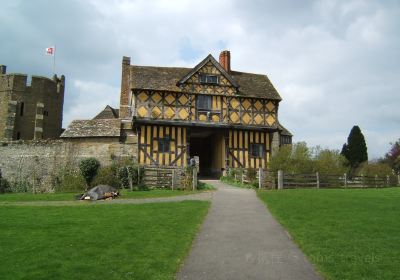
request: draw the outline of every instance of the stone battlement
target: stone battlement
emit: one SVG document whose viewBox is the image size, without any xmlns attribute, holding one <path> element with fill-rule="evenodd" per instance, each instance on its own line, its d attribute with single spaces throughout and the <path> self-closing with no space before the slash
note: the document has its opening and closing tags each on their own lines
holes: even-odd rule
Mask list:
<svg viewBox="0 0 400 280">
<path fill-rule="evenodd" d="M 34 75 L 30 78 L 30 83 L 28 83 L 28 75 L 17 73 L 7 73 L 5 65 L 0 65 L 0 140 L 17 140 L 21 139 L 26 140 L 35 139 L 58 138 L 61 133 L 63 107 L 64 99 L 65 78 L 64 74 L 59 77 L 55 75 L 51 78 Z"/>
</svg>

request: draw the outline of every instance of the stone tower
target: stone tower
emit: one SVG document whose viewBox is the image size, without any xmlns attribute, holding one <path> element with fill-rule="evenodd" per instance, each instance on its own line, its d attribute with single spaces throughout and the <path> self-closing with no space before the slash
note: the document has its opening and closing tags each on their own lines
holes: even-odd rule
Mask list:
<svg viewBox="0 0 400 280">
<path fill-rule="evenodd" d="M 32 76 L 30 85 L 27 84 L 28 79 L 27 75 L 14 73 L 10 74 L 6 74 L 6 66 L 0 64 L 0 140 L 24 140 L 58 138 L 62 131 L 62 120 L 64 97 L 65 77 L 62 75 L 59 79 L 55 74 L 52 79 L 39 76 Z"/>
</svg>

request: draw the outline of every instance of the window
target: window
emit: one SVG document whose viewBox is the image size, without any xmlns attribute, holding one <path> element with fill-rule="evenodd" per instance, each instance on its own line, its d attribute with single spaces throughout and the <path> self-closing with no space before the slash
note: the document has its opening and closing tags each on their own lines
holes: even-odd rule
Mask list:
<svg viewBox="0 0 400 280">
<path fill-rule="evenodd" d="M 24 102 L 22 102 L 20 106 L 20 116 L 23 116 L 24 112 Z"/>
<path fill-rule="evenodd" d="M 162 153 L 165 153 L 170 151 L 170 141 L 169 137 L 163 137 L 165 138 L 160 138 L 158 141 L 158 151 Z"/>
<path fill-rule="evenodd" d="M 205 83 L 218 84 L 218 76 L 214 75 L 200 74 L 199 77 L 199 82 L 201 83 Z"/>
<path fill-rule="evenodd" d="M 289 136 L 281 136 L 281 144 L 291 144 L 291 137 Z"/>
<path fill-rule="evenodd" d="M 264 152 L 263 149 L 263 145 L 261 144 L 250 144 L 250 156 L 253 157 L 259 158 L 263 157 Z"/>
<path fill-rule="evenodd" d="M 212 108 L 212 96 L 204 95 L 199 95 L 197 98 L 197 109 L 200 110 L 210 111 Z"/>
</svg>

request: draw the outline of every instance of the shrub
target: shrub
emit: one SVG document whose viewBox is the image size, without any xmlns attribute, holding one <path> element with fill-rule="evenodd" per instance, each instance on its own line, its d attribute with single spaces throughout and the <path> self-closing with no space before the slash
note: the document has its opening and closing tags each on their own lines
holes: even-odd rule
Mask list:
<svg viewBox="0 0 400 280">
<path fill-rule="evenodd" d="M 197 189 L 200 190 L 215 190 L 215 188 L 211 185 L 207 183 L 201 182 L 199 180 L 198 187 Z"/>
<path fill-rule="evenodd" d="M 380 177 L 385 177 L 388 175 L 393 175 L 392 170 L 390 166 L 388 164 L 384 163 L 363 163 L 357 171 L 357 175 L 371 176 L 371 177 L 376 175 Z"/>
<path fill-rule="evenodd" d="M 0 178 L 0 193 L 4 193 L 12 191 L 11 190 L 11 188 L 9 182 L 4 178 Z"/>
<path fill-rule="evenodd" d="M 131 184 L 132 184 L 132 188 L 135 186 L 139 188 L 140 189 L 145 189 L 143 188 L 145 187 L 140 184 L 139 179 L 141 176 L 143 172 L 143 168 L 137 165 L 127 164 L 129 165 L 123 165 L 117 168 L 117 177 L 122 188 L 131 188 Z"/>
<path fill-rule="evenodd" d="M 96 175 L 100 166 L 100 164 L 98 160 L 94 158 L 88 158 L 83 160 L 82 160 L 79 165 L 79 170 L 80 168 L 81 173 L 85 180 L 88 188 L 90 186 L 93 179 Z"/>
<path fill-rule="evenodd" d="M 84 179 L 78 171 L 67 170 L 64 170 L 60 171 L 55 180 L 55 191 L 58 192 L 80 192 L 84 191 L 86 187 L 86 183 Z"/>
<path fill-rule="evenodd" d="M 11 192 L 16 193 L 28 192 L 29 191 L 32 189 L 31 186 L 31 184 L 27 181 L 29 180 L 24 179 L 20 179 L 11 182 L 10 187 Z"/>
<path fill-rule="evenodd" d="M 94 186 L 99 185 L 108 185 L 117 188 L 121 187 L 120 186 L 120 182 L 117 176 L 117 166 L 113 165 L 111 166 L 101 167 L 98 171 L 92 182 L 93 187 Z"/>
</svg>

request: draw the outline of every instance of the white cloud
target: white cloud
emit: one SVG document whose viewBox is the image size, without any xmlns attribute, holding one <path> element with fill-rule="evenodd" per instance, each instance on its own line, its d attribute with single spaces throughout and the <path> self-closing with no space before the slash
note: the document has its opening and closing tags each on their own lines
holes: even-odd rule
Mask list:
<svg viewBox="0 0 400 280">
<path fill-rule="evenodd" d="M 107 104 L 118 105 L 122 55 L 131 56 L 132 64 L 170 66 L 193 66 L 209 53 L 217 56 L 222 48 L 231 49 L 232 67 L 236 70 L 267 74 L 283 98 L 280 108 L 280 119 L 295 135 L 295 140 L 304 140 L 313 145 L 320 145 L 340 149 L 345 141 L 352 126 L 358 124 L 366 135 L 371 158 L 381 156 L 387 151 L 388 143 L 399 138 L 400 72 L 400 38 L 398 28 L 400 24 L 400 4 L 396 1 L 361 0 L 339 1 L 333 0 L 311 1 L 263 1 L 259 0 L 247 1 L 194 1 L 168 0 L 58 1 L 49 6 L 49 0 L 25 1 L 15 0 L 2 6 L 0 13 L 0 37 L 7 38 L 0 49 L 1 63 L 8 65 L 11 70 L 33 74 L 50 74 L 49 62 L 43 57 L 43 48 L 54 42 L 58 43 L 57 72 L 65 74 L 67 85 L 65 101 L 64 127 L 71 119 L 92 117 Z"/>
<path fill-rule="evenodd" d="M 75 119 L 90 119 L 97 115 L 104 108 L 109 105 L 115 108 L 119 108 L 119 88 L 110 86 L 106 84 L 97 82 L 89 81 L 76 80 L 72 82 L 73 88 L 71 89 L 67 89 L 67 94 L 72 94 L 71 99 L 73 99 L 73 103 L 64 110 L 64 121 L 65 126 Z"/>
</svg>

